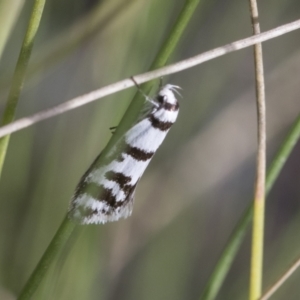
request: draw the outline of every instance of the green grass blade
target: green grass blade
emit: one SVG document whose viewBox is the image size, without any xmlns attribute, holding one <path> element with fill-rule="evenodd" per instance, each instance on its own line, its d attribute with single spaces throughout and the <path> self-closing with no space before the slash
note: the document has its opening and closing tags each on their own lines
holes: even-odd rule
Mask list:
<svg viewBox="0 0 300 300">
<path fill-rule="evenodd" d="M 66 216 L 55 235 L 43 255 L 38 264 L 25 285 L 18 298 L 18 300 L 26 300 L 30 299 L 32 295 L 36 290 L 41 282 L 54 259 L 58 253 L 63 247 L 69 238 L 74 229 L 76 224 L 73 222 Z"/>
<path fill-rule="evenodd" d="M 251 203 L 242 216 L 236 226 L 226 245 L 216 266 L 199 300 L 213 300 L 217 295 L 221 287 L 228 272 L 246 233 L 253 214 L 253 203 Z M 272 188 L 278 176 L 300 136 L 300 115 L 299 115 L 277 153 L 267 173 L 266 180 L 266 194 L 268 194 Z"/>
<path fill-rule="evenodd" d="M 1 125 L 5 125 L 13 121 L 15 116 L 15 113 L 25 78 L 25 74 L 33 46 L 34 40 L 39 26 L 45 3 L 45 0 L 35 0 L 27 29 L 22 45 L 16 67 L 14 73 L 11 86 L 6 105 L 2 119 Z M 0 138 L 0 177 L 2 172 L 2 171 L 7 149 L 9 143 L 10 135 Z"/>
</svg>

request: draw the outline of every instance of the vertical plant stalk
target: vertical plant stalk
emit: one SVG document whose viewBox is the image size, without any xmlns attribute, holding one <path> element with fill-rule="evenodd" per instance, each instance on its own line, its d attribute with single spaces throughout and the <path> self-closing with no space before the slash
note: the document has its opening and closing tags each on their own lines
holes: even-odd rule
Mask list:
<svg viewBox="0 0 300 300">
<path fill-rule="evenodd" d="M 38 287 L 54 260 L 57 254 L 64 246 L 70 236 L 76 225 L 66 216 L 39 262 L 32 274 L 25 285 L 18 299 L 19 300 L 29 300 Z M 169 57 L 174 51 L 197 6 L 200 0 L 187 0 L 180 14 L 177 19 L 173 28 L 168 38 L 162 47 L 152 65 L 151 69 L 157 68 L 164 65 Z M 123 124 L 130 125 L 136 115 L 131 111 L 137 111 L 143 103 L 138 97 L 139 92 L 136 94 L 120 123 L 105 149 L 103 151 L 108 151 L 118 139 L 116 136 L 125 131 Z M 105 156 L 103 152 L 101 156 Z"/>
<path fill-rule="evenodd" d="M 55 235 L 47 248 L 38 264 L 25 285 L 22 290 L 17 300 L 26 300 L 30 299 L 32 295 L 36 290 L 50 266 L 54 258 L 66 243 L 74 229 L 76 224 L 69 220 L 70 219 L 66 216 Z"/>
<path fill-rule="evenodd" d="M 45 0 L 35 0 L 29 22 L 25 36 L 22 45 L 16 66 L 13 77 L 12 82 L 3 116 L 2 118 L 1 125 L 6 125 L 14 120 L 15 113 L 24 82 L 25 76 L 26 71 L 31 53 L 33 46 L 34 40 L 39 26 L 45 3 Z M 4 162 L 10 138 L 10 134 L 0 139 L 0 178 L 1 176 Z"/>
<path fill-rule="evenodd" d="M 255 183 L 254 198 L 252 238 L 251 268 L 250 273 L 250 287 L 249 300 L 256 300 L 261 296 L 262 286 L 263 258 L 263 254 L 264 242 L 263 244 L 264 234 L 265 196 L 265 184 L 266 162 L 266 118 L 265 95 L 263 60 L 262 47 L 261 43 L 254 45 L 255 74 L 256 82 L 257 122 L 258 120 L 258 139 L 257 162 L 256 179 Z M 251 16 L 251 20 L 254 34 L 260 34 L 260 29 L 258 16 L 258 9 L 256 0 L 249 0 Z"/>
</svg>

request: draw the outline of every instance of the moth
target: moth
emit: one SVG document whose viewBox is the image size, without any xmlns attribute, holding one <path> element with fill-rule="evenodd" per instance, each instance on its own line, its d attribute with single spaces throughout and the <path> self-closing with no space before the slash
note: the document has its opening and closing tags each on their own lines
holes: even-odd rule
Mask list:
<svg viewBox="0 0 300 300">
<path fill-rule="evenodd" d="M 168 84 L 160 88 L 156 96 L 152 99 L 145 95 L 145 103 L 141 115 L 133 126 L 119 139 L 115 145 L 102 160 L 105 163 L 101 165 L 98 164 L 101 153 L 83 176 L 77 186 L 71 201 L 68 214 L 70 218 L 81 224 L 96 224 L 116 221 L 122 218 L 126 218 L 131 215 L 133 207 L 134 197 L 136 186 L 155 153 L 165 138 L 169 130 L 176 120 L 179 110 L 179 104 L 175 96 L 174 92 L 178 92 L 179 86 Z"/>
</svg>

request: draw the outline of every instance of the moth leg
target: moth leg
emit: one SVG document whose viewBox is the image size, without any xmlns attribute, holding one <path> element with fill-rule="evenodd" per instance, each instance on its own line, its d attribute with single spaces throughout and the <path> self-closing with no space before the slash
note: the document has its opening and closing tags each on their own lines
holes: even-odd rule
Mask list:
<svg viewBox="0 0 300 300">
<path fill-rule="evenodd" d="M 159 90 L 162 88 L 163 84 L 163 77 L 160 77 L 159 80 Z"/>
<path fill-rule="evenodd" d="M 139 92 L 146 98 L 147 101 L 149 97 L 146 95 L 140 87 L 138 83 L 136 81 L 133 76 L 130 77 L 131 79 L 134 83 Z"/>
<path fill-rule="evenodd" d="M 147 95 L 145 94 L 136 81 L 132 75 L 130 78 L 134 83 L 140 93 L 144 96 L 145 100 L 151 103 L 156 107 L 160 106 L 157 104 L 159 103 L 157 103 Z"/>
<path fill-rule="evenodd" d="M 112 126 L 114 127 L 110 127 L 109 129 L 113 135 L 115 133 L 117 126 Z"/>
</svg>

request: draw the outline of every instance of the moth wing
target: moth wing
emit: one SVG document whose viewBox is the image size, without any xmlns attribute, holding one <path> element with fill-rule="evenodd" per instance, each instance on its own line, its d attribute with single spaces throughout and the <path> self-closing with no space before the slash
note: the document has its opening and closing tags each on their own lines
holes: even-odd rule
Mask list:
<svg viewBox="0 0 300 300">
<path fill-rule="evenodd" d="M 105 223 L 119 220 L 121 218 L 126 218 L 130 216 L 132 212 L 135 192 L 137 184 L 128 187 L 127 196 L 121 201 L 119 201 L 117 206 L 111 206 L 109 202 L 109 194 L 102 199 L 96 196 L 95 198 L 91 197 L 91 189 L 88 193 L 87 190 L 91 187 L 88 178 L 98 168 L 97 164 L 101 155 L 101 152 L 81 178 L 77 186 L 73 197 L 72 198 L 69 209 L 69 217 L 81 224 Z M 102 194 L 101 190 L 103 186 L 96 186 L 92 184 L 92 188 L 96 194 Z M 119 151 L 116 151 L 111 159 L 113 162 L 116 158 L 115 155 L 118 155 Z M 118 194 L 115 195 L 117 198 Z"/>
<path fill-rule="evenodd" d="M 79 181 L 75 189 L 75 191 L 71 201 L 71 204 L 69 210 L 70 212 L 72 208 L 72 203 L 74 199 L 75 198 L 79 195 L 84 185 L 85 180 L 92 170 L 96 168 L 97 163 L 102 153 L 102 151 L 95 159 L 88 169 L 87 170 L 82 176 Z"/>
</svg>

